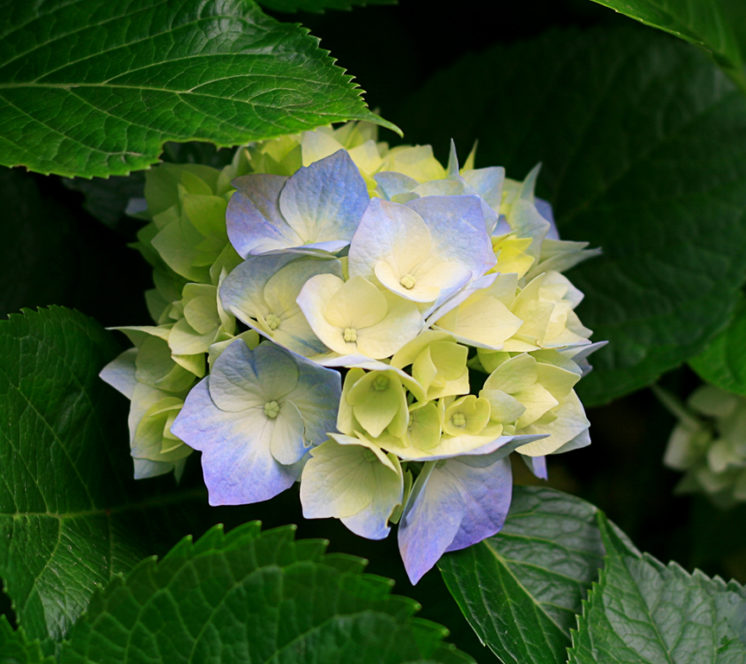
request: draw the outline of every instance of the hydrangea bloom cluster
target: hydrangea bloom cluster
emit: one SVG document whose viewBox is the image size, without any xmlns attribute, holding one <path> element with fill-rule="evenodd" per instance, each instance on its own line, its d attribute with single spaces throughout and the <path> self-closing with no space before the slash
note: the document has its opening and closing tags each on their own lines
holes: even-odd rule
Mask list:
<svg viewBox="0 0 746 664">
<path fill-rule="evenodd" d="M 181 469 L 190 450 L 201 450 L 204 476 L 212 505 L 241 504 L 267 500 L 299 481 L 303 514 L 308 518 L 335 517 L 360 536 L 380 540 L 398 523 L 399 546 L 409 576 L 414 583 L 446 552 L 463 548 L 498 532 L 506 517 L 512 493 L 510 453 L 516 451 L 538 477 L 546 477 L 545 456 L 588 445 L 588 422 L 573 387 L 588 368 L 586 357 L 596 348 L 574 311 L 583 296 L 561 272 L 593 254 L 584 243 L 559 241 L 549 205 L 534 197 L 535 170 L 522 182 L 505 179 L 502 167 L 474 168 L 473 153 L 461 168 L 453 147 L 447 168 L 435 159 L 429 146 L 395 147 L 378 142 L 371 125 L 350 124 L 264 142 L 239 151 L 232 164 L 220 171 L 196 165 L 161 165 L 147 175 L 146 199 L 150 222 L 141 232 L 139 247 L 154 267 L 155 289 L 146 296 L 156 325 L 123 328 L 136 346 L 112 362 L 101 375 L 132 400 L 130 419 L 131 444 L 137 478 Z"/>
<path fill-rule="evenodd" d="M 717 505 L 727 507 L 746 500 L 746 398 L 725 391 L 715 386 L 707 384 L 697 389 L 688 399 L 685 407 L 672 403 L 670 398 L 663 397 L 680 418 L 669 439 L 663 462 L 671 468 L 686 472 L 676 489 L 683 492 L 698 492 L 708 494 Z"/>
</svg>

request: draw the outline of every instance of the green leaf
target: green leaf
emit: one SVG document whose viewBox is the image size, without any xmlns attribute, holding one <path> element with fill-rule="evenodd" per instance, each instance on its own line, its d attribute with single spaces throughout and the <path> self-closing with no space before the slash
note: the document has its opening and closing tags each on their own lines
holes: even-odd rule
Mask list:
<svg viewBox="0 0 746 664">
<path fill-rule="evenodd" d="M 746 92 L 746 78 L 743 71 L 742 57 L 729 13 L 725 11 L 720 0 L 593 0 L 593 1 L 655 28 L 665 31 L 698 46 L 711 53 L 713 57 Z"/>
<path fill-rule="evenodd" d="M 84 609 L 94 589 L 108 583 L 115 574 L 129 569 L 144 556 L 159 551 L 163 542 L 174 543 L 204 502 L 204 493 L 174 492 L 160 495 L 157 482 L 135 484 L 125 436 L 123 400 L 97 377 L 99 369 L 119 351 L 109 334 L 94 321 L 74 311 L 54 308 L 14 315 L 0 322 L 0 460 L 4 478 L 0 488 L 0 574 L 20 625 L 31 638 L 61 637 Z"/>
<path fill-rule="evenodd" d="M 263 14 L 252 0 L 188 0 L 173 5 L 156 0 L 134 0 L 124 3 L 105 0 L 42 0 L 32 3 L 0 0 L 5 27 L 0 44 L 0 154 L 3 165 L 23 165 L 38 172 L 87 177 L 123 174 L 155 164 L 164 141 L 205 140 L 221 145 L 233 145 L 312 128 L 335 120 L 365 119 L 387 124 L 368 111 L 357 88 L 302 26 L 281 23 Z"/>
<path fill-rule="evenodd" d="M 15 630 L 9 625 L 5 616 L 0 616 L 0 664 L 52 664 L 52 658 L 45 658 L 43 654 L 39 643 L 27 640 L 22 630 Z"/>
<path fill-rule="evenodd" d="M 725 583 L 719 578 L 712 579 L 697 571 L 690 575 L 674 562 L 666 566 L 648 554 L 640 554 L 613 531 L 600 512 L 598 518 L 606 554 L 602 572 L 583 607 L 583 613 L 573 634 L 573 645 L 569 653 L 569 664 L 595 664 L 600 661 L 610 664 L 656 664 L 660 663 L 695 664 L 722 664 L 746 661 L 746 591 L 735 582 Z"/>
<path fill-rule="evenodd" d="M 162 561 L 146 559 L 124 579 L 117 579 L 92 601 L 88 613 L 75 625 L 60 652 L 60 664 L 95 661 L 178 664 L 182 662 L 205 662 L 344 663 L 371 664 L 428 662 L 463 663 L 473 660 L 442 641 L 448 630 L 412 616 L 418 605 L 411 599 L 389 595 L 393 581 L 360 573 L 365 562 L 349 556 L 324 554 L 325 543 L 318 540 L 293 540 L 294 527 L 285 527 L 261 533 L 257 522 L 245 524 L 225 534 L 219 525 L 193 544 L 190 537 L 179 543 Z"/>
<path fill-rule="evenodd" d="M 438 564 L 448 588 L 479 638 L 506 664 L 555 664 L 564 660 L 565 648 L 570 645 L 570 630 L 581 607 L 581 601 L 596 576 L 603 554 L 595 516 L 598 509 L 584 501 L 558 491 L 546 488 L 515 486 L 511 509 L 503 529 L 499 534 L 465 550 L 444 556 Z"/>
<path fill-rule="evenodd" d="M 477 56 L 468 56 L 451 69 L 434 77 L 402 110 L 398 118 L 414 117 L 407 139 L 446 145 L 452 135 L 464 152 L 479 138 L 477 157 L 481 165 L 505 165 L 509 177 L 521 178 L 538 162 L 544 162 L 539 178 L 539 194 L 552 203 L 563 238 L 589 241 L 604 254 L 574 269 L 568 276 L 587 296 L 579 310 L 582 322 L 610 344 L 592 357 L 594 371 L 580 383 L 579 390 L 586 404 L 599 404 L 652 383 L 659 375 L 700 352 L 729 319 L 746 275 L 743 248 L 746 244 L 746 99 L 704 55 L 673 39 L 637 27 L 617 30 L 555 31 L 533 41 L 493 48 Z"/>
<path fill-rule="evenodd" d="M 355 6 L 378 5 L 393 5 L 397 3 L 397 0 L 258 0 L 259 3 L 268 9 L 275 11 L 292 13 L 297 11 L 312 12 L 322 12 L 328 9 L 337 10 L 347 10 L 351 9 Z"/>
<path fill-rule="evenodd" d="M 737 42 L 740 46 L 740 50 L 741 54 L 746 53 L 746 4 L 741 0 L 719 0 L 722 12 L 734 33 Z"/>
<path fill-rule="evenodd" d="M 727 391 L 746 396 L 746 345 L 744 341 L 746 337 L 746 298 L 743 298 L 737 308 L 733 318 L 728 326 L 706 347 L 704 351 L 690 360 L 690 364 L 703 380 L 710 382 Z"/>
</svg>

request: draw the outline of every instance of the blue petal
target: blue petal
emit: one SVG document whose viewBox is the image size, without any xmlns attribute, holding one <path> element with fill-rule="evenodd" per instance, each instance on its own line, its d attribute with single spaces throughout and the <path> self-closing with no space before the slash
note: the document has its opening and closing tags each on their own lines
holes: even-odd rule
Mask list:
<svg viewBox="0 0 746 664">
<path fill-rule="evenodd" d="M 461 481 L 462 485 L 469 487 L 470 491 L 464 495 L 464 515 L 458 532 L 446 550 L 448 552 L 466 548 L 496 534 L 503 526 L 510 507 L 512 496 L 512 472 L 509 460 L 503 456 L 496 461 L 490 461 L 490 456 L 466 459 L 462 461 L 463 468 L 452 469 L 453 475 Z"/>
<path fill-rule="evenodd" d="M 591 443 L 589 431 L 586 429 L 552 453 L 555 454 L 563 453 L 588 446 Z"/>
<path fill-rule="evenodd" d="M 379 189 L 385 199 L 391 200 L 396 196 L 406 193 L 411 193 L 418 184 L 417 180 L 397 172 L 387 171 L 378 173 L 374 177 Z"/>
<path fill-rule="evenodd" d="M 410 580 L 414 585 L 434 565 L 452 541 L 459 529 L 461 518 L 461 508 L 459 497 L 452 491 L 439 491 L 443 480 L 437 476 L 431 488 L 428 481 L 436 470 L 436 462 L 425 465 L 414 486 L 398 529 L 398 541 L 400 553 Z"/>
<path fill-rule="evenodd" d="M 300 169 L 288 180 L 280 195 L 279 204 L 284 219 L 302 240 L 297 246 L 312 245 L 331 251 L 337 250 L 336 243 L 348 244 L 369 201 L 366 184 L 346 150 L 340 150 L 332 155 Z"/>
<path fill-rule="evenodd" d="M 287 178 L 279 176 L 263 174 L 253 174 L 238 178 L 233 182 L 237 189 L 228 203 L 226 214 L 226 223 L 229 240 L 239 255 L 244 258 L 250 254 L 259 254 L 289 246 L 296 246 L 303 243 L 282 218 L 278 207 L 280 192 L 285 184 Z"/>
<path fill-rule="evenodd" d="M 264 297 L 264 288 L 271 277 L 290 262 L 298 258 L 297 254 L 285 253 L 275 253 L 261 256 L 250 256 L 230 272 L 220 286 L 219 294 L 224 309 L 232 313 L 243 322 L 248 325 L 252 324 L 252 318 L 257 318 L 261 315 L 265 315 L 269 304 Z"/>
<path fill-rule="evenodd" d="M 399 527 L 398 537 L 400 551 L 409 577 L 413 584 L 432 568 L 443 553 L 467 547 L 497 533 L 501 529 L 509 509 L 512 492 L 512 479 L 509 460 L 492 454 L 479 457 L 461 457 L 426 465 L 416 482 Z"/>
<path fill-rule="evenodd" d="M 250 350 L 243 340 L 235 339 L 214 362 L 209 379 L 209 392 L 216 405 L 224 411 L 240 412 L 253 407 L 263 406 L 265 402 L 284 398 L 298 383 L 298 372 L 294 355 L 269 342 L 260 343 L 254 350 Z"/>
<path fill-rule="evenodd" d="M 388 523 L 388 519 L 391 515 L 391 511 L 390 506 L 374 501 L 370 507 L 353 516 L 339 519 L 347 528 L 358 536 L 373 540 L 381 540 L 387 537 L 391 529 Z"/>
<path fill-rule="evenodd" d="M 435 454 L 428 456 L 418 454 L 409 458 L 402 453 L 398 454 L 402 460 L 433 461 L 457 458 L 464 459 L 468 456 L 478 456 L 489 455 L 493 460 L 499 457 L 504 457 L 528 443 L 547 437 L 547 434 L 533 434 L 529 435 L 518 435 L 500 436 L 483 444 L 478 447 L 465 451 L 437 453 L 439 446 L 434 449 Z M 455 437 L 455 440 L 471 438 L 469 436 Z M 479 438 L 478 435 L 472 438 Z"/>
<path fill-rule="evenodd" d="M 301 356 L 293 355 L 298 371 L 298 378 L 297 383 L 293 390 L 287 395 L 286 399 L 294 404 L 300 412 L 305 426 L 304 438 L 308 445 L 318 445 L 327 438 L 327 432 L 335 431 L 337 415 L 341 393 L 341 374 L 335 370 L 325 368 Z"/>
<path fill-rule="evenodd" d="M 525 463 L 534 476 L 539 479 L 548 480 L 548 475 L 545 456 L 541 456 L 533 457 L 525 455 L 519 455 Z"/>
<path fill-rule="evenodd" d="M 249 257 L 235 268 L 224 280 L 220 287 L 220 297 L 225 310 L 229 311 L 244 323 L 281 346 L 305 356 L 320 354 L 327 350 L 323 343 L 316 337 L 308 324 L 302 324 L 305 320 L 295 300 L 303 285 L 310 277 L 323 273 L 330 273 L 341 277 L 341 265 L 339 260 L 288 252 Z M 279 317 L 280 323 L 277 329 L 269 330 L 259 321 L 271 313 Z M 287 290 L 278 294 L 276 286 L 279 278 Z M 286 322 L 290 317 L 295 320 Z"/>
<path fill-rule="evenodd" d="M 503 167 L 489 167 L 485 168 L 472 170 L 464 173 L 463 178 L 470 192 L 478 195 L 485 200 L 488 205 L 495 210 L 499 208 L 502 198 L 502 189 L 505 176 L 505 171 Z"/>
<path fill-rule="evenodd" d="M 427 196 L 409 201 L 405 205 L 418 212 L 431 231 L 433 240 L 447 243 L 449 253 L 463 259 L 473 266 L 472 270 L 473 278 L 479 277 L 496 264 L 496 260 L 487 229 L 481 199 L 476 196 Z"/>
<path fill-rule="evenodd" d="M 203 452 L 202 467 L 211 505 L 236 505 L 263 501 L 272 498 L 291 486 L 300 474 L 300 466 L 283 466 L 275 461 L 265 440 L 268 436 L 264 428 L 272 425 L 260 412 L 253 410 L 248 413 L 230 413 L 219 410 L 210 398 L 205 377 L 190 391 L 183 408 L 172 425 L 172 432 L 190 446 Z"/>
<path fill-rule="evenodd" d="M 540 215 L 549 222 L 550 227 L 545 238 L 552 239 L 559 239 L 559 236 L 553 214 L 552 208 L 550 203 L 540 198 L 535 198 L 535 205 Z"/>
</svg>

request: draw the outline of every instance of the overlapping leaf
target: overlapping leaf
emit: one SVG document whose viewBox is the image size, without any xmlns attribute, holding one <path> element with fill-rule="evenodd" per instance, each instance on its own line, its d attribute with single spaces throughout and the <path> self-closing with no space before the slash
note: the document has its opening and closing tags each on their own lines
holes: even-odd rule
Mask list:
<svg viewBox="0 0 746 664">
<path fill-rule="evenodd" d="M 390 595 L 391 581 L 361 574 L 363 561 L 348 556 L 324 554 L 325 543 L 314 540 L 293 540 L 293 528 L 286 527 L 261 533 L 257 523 L 248 523 L 226 534 L 217 526 L 194 543 L 187 537 L 160 562 L 145 560 L 123 580 L 117 579 L 100 595 L 95 597 L 87 614 L 76 624 L 60 652 L 60 664 L 75 664 L 89 661 L 178 664 L 182 662 L 269 662 L 297 664 L 322 662 L 326 664 L 355 662 L 360 664 L 421 663 L 464 664 L 473 660 L 442 641 L 447 629 L 412 616 L 417 604 L 409 599 Z"/>
<path fill-rule="evenodd" d="M 688 41 L 711 53 L 717 62 L 746 90 L 746 78 L 742 69 L 742 55 L 734 30 L 731 14 L 720 0 L 592 0 L 600 4 L 606 6 L 650 26 L 663 30 Z"/>
<path fill-rule="evenodd" d="M 156 0 L 72 0 L 65 3 L 51 0 L 30 3 L 2 0 L 0 6 L 4 27 L 0 36 L 0 164 L 25 166 L 38 172 L 87 177 L 127 173 L 156 162 L 164 141 L 208 140 L 220 145 L 232 145 L 307 129 L 334 121 L 357 118 L 376 119 L 365 107 L 358 89 L 308 32 L 296 24 L 282 24 L 264 15 L 252 0 L 189 0 L 175 4 Z"/>
<path fill-rule="evenodd" d="M 27 640 L 22 630 L 13 630 L 6 620 L 5 616 L 0 616 L 0 664 L 52 664 L 53 660 L 51 658 L 45 659 L 39 643 Z"/>
<path fill-rule="evenodd" d="M 397 0 L 259 0 L 260 4 L 271 10 L 283 12 L 294 12 L 298 11 L 313 12 L 322 12 L 328 10 L 348 10 L 356 6 L 375 5 L 387 5 L 396 4 Z"/>
<path fill-rule="evenodd" d="M 564 661 L 564 652 L 570 641 L 570 630 L 581 607 L 581 601 L 596 575 L 603 555 L 600 537 L 595 520 L 596 508 L 584 501 L 551 489 L 532 487 L 515 487 L 512 508 L 501 533 L 461 552 L 447 555 L 438 563 L 446 585 L 479 637 L 507 664 L 553 664 Z"/>
<path fill-rule="evenodd" d="M 712 579 L 697 571 L 691 575 L 674 563 L 665 566 L 649 555 L 641 555 L 618 537 L 601 514 L 599 523 L 606 553 L 603 571 L 583 607 L 583 614 L 573 635 L 573 646 L 569 653 L 569 664 L 595 664 L 600 661 L 610 664 L 727 664 L 746 661 L 746 590 L 734 582 L 727 585 L 719 578 Z"/>
<path fill-rule="evenodd" d="M 729 325 L 706 347 L 704 351 L 690 360 L 691 365 L 703 379 L 727 391 L 746 396 L 746 329 L 746 299 L 742 299 Z"/>
<path fill-rule="evenodd" d="M 175 542 L 190 526 L 189 516 L 197 513 L 205 500 L 201 489 L 196 497 L 185 492 L 159 495 L 157 483 L 135 486 L 126 441 L 121 399 L 98 379 L 98 370 L 118 351 L 110 336 L 97 323 L 77 312 L 56 307 L 12 316 L 0 322 L 0 461 L 3 471 L 0 487 L 0 574 L 19 623 L 31 638 L 60 637 L 84 609 L 94 589 L 105 585 L 115 574 L 129 569 L 141 558 Z"/>
<path fill-rule="evenodd" d="M 538 191 L 554 205 L 561 234 L 568 239 L 585 240 L 603 249 L 603 256 L 574 269 L 570 276 L 587 297 L 580 310 L 582 321 L 610 344 L 593 357 L 594 371 L 579 384 L 585 403 L 598 404 L 649 384 L 664 372 L 699 352 L 730 316 L 746 274 L 742 249 L 746 244 L 746 99 L 705 56 L 670 37 L 633 27 L 618 30 L 556 31 L 527 43 L 495 47 L 478 56 L 470 56 L 436 77 L 401 108 L 399 118 L 418 117 L 407 138 L 444 145 L 452 135 L 463 151 L 479 138 L 478 159 L 482 164 L 504 164 L 510 176 L 520 178 L 538 162 L 543 162 Z"/>
</svg>

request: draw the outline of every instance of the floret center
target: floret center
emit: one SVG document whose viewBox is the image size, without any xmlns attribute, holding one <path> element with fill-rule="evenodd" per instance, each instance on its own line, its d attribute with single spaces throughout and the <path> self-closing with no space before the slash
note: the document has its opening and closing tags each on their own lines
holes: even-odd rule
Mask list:
<svg viewBox="0 0 746 664">
<path fill-rule="evenodd" d="M 278 415 L 280 411 L 280 406 L 278 402 L 274 400 L 264 403 L 264 413 L 267 418 L 271 419 L 275 419 Z"/>
<path fill-rule="evenodd" d="M 343 337 L 344 341 L 349 343 L 353 343 L 357 341 L 357 331 L 355 328 L 347 327 L 343 329 Z"/>
<path fill-rule="evenodd" d="M 276 314 L 270 313 L 265 317 L 266 323 L 270 330 L 274 331 L 280 326 L 281 320 Z"/>
<path fill-rule="evenodd" d="M 400 285 L 404 287 L 405 289 L 409 290 L 413 288 L 416 284 L 416 280 L 415 276 L 410 273 L 408 273 L 400 278 Z"/>
<path fill-rule="evenodd" d="M 451 423 L 454 427 L 459 428 L 464 428 L 467 422 L 467 418 L 463 412 L 455 412 L 451 417 Z"/>
</svg>

